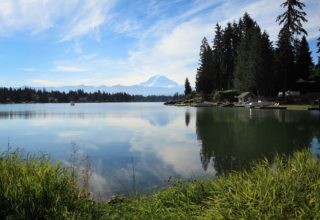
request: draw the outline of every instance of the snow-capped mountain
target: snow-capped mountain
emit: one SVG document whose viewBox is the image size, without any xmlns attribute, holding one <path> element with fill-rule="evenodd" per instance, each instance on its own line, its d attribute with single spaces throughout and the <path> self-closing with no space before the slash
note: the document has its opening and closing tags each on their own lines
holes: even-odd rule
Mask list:
<svg viewBox="0 0 320 220">
<path fill-rule="evenodd" d="M 140 86 L 147 87 L 160 87 L 171 88 L 179 86 L 175 81 L 171 80 L 166 77 L 162 75 L 156 75 L 154 76 L 153 76 L 146 81 L 139 84 Z"/>
<path fill-rule="evenodd" d="M 65 92 L 78 90 L 80 89 L 86 92 L 94 92 L 99 90 L 110 93 L 125 92 L 134 95 L 172 95 L 176 93 L 182 94 L 184 91 L 184 86 L 179 84 L 163 75 L 156 75 L 151 77 L 146 81 L 135 85 L 129 86 L 115 85 L 117 86 L 89 86 L 83 85 L 75 86 L 53 87 L 46 87 L 45 89 L 49 91 L 57 90 Z M 37 89 L 42 89 L 41 87 Z"/>
</svg>

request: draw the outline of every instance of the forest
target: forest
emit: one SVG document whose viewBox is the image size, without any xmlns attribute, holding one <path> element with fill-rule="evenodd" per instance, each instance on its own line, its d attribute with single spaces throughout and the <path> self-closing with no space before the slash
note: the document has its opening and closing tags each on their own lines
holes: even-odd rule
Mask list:
<svg viewBox="0 0 320 220">
<path fill-rule="evenodd" d="M 312 60 L 311 53 L 307 39 L 307 33 L 302 24 L 307 22 L 307 16 L 303 9 L 306 5 L 299 0 L 285 1 L 281 6 L 285 11 L 275 19 L 281 27 L 276 43 L 270 41 L 268 33 L 262 30 L 256 21 L 246 12 L 238 22 L 228 23 L 223 29 L 221 25 L 216 24 L 214 36 L 211 46 L 206 37 L 203 38 L 200 48 L 200 54 L 199 65 L 196 76 L 196 91 L 205 94 L 211 94 L 216 91 L 234 89 L 240 92 L 249 91 L 261 96 L 270 97 L 275 96 L 280 92 L 300 90 L 302 87 L 305 92 L 320 92 L 320 57 L 318 57 L 318 61 L 315 65 Z M 317 53 L 320 53 L 320 36 L 317 40 Z"/>
<path fill-rule="evenodd" d="M 116 93 L 112 94 L 104 92 L 99 91 L 91 93 L 84 92 L 83 90 L 71 91 L 67 92 L 54 91 L 38 90 L 30 88 L 20 88 L 16 89 L 12 88 L 0 88 L 0 103 L 55 103 L 78 102 L 157 102 L 163 102 L 174 99 L 178 99 L 180 96 L 176 94 L 172 96 L 161 96 L 151 95 L 147 96 L 137 95 L 132 95 L 125 93 Z"/>
</svg>

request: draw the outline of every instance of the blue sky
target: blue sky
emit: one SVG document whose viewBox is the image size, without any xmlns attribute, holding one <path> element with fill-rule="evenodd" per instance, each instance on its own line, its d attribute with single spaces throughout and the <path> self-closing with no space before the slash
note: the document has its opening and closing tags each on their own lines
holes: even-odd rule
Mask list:
<svg viewBox="0 0 320 220">
<path fill-rule="evenodd" d="M 270 35 L 271 40 L 276 40 L 279 27 L 275 21 L 276 16 L 284 10 L 279 6 L 282 1 L 276 0 L 129 0 L 0 0 L 0 86 L 40 86 L 89 85 L 132 85 L 143 81 L 153 75 L 159 74 L 164 75 L 182 84 L 187 76 L 193 84 L 194 83 L 201 40 L 205 36 L 211 41 L 213 37 L 214 25 L 218 22 L 223 25 L 230 21 L 237 20 L 247 11 Z M 308 23 L 303 25 L 308 32 L 308 36 L 314 59 L 316 59 L 315 49 L 316 39 L 319 35 L 320 21 L 320 0 L 305 0 Z"/>
</svg>

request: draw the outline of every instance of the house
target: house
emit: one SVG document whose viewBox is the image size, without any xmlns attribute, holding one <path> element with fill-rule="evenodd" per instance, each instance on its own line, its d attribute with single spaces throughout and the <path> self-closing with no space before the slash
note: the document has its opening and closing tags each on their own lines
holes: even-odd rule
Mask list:
<svg viewBox="0 0 320 220">
<path fill-rule="evenodd" d="M 300 92 L 301 91 L 289 91 L 289 90 L 285 92 L 285 96 L 288 97 L 297 97 L 301 95 Z M 278 92 L 278 97 L 283 97 L 283 92 Z"/>
<path fill-rule="evenodd" d="M 238 101 L 240 103 L 245 103 L 255 101 L 257 100 L 257 96 L 254 94 L 250 92 L 245 92 L 241 93 L 238 97 L 237 95 Z"/>
</svg>

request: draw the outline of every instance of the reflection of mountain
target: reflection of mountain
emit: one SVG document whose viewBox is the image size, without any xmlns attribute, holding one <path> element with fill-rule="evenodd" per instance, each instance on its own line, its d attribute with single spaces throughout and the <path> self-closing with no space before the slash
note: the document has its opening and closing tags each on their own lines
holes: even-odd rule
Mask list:
<svg viewBox="0 0 320 220">
<path fill-rule="evenodd" d="M 233 169 L 237 170 L 245 167 L 258 158 L 265 157 L 271 159 L 275 152 L 282 154 L 288 154 L 309 145 L 314 133 L 319 131 L 319 117 L 313 117 L 307 112 L 295 112 L 281 111 L 275 115 L 274 111 L 253 110 L 243 109 L 198 109 L 196 120 L 196 130 L 198 139 L 202 141 L 201 158 L 203 167 L 205 171 L 212 160 L 217 173 L 221 174 Z"/>
<path fill-rule="evenodd" d="M 167 112 L 155 112 L 155 113 L 151 115 L 146 118 L 149 122 L 151 125 L 158 126 L 165 126 L 170 123 L 173 119 L 177 117 L 177 115 L 168 114 Z"/>
<path fill-rule="evenodd" d="M 140 104 L 135 106 L 136 110 L 134 115 L 132 116 L 137 117 L 138 117 L 143 120 L 147 121 L 152 125 L 157 127 L 161 127 L 166 126 L 172 122 L 179 116 L 179 112 L 175 109 L 173 108 L 169 108 L 166 106 L 155 103 L 156 104 L 152 104 L 146 103 L 148 104 Z"/>
</svg>

